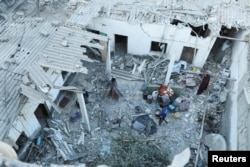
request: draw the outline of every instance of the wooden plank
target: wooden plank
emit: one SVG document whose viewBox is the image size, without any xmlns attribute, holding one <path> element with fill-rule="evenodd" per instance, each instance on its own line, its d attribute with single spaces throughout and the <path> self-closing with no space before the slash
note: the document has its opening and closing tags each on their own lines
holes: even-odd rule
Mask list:
<svg viewBox="0 0 250 167">
<path fill-rule="evenodd" d="M 31 99 L 33 99 L 40 103 L 44 103 L 45 99 L 44 98 L 39 92 L 28 86 L 21 84 L 21 93 L 27 97 Z"/>
</svg>

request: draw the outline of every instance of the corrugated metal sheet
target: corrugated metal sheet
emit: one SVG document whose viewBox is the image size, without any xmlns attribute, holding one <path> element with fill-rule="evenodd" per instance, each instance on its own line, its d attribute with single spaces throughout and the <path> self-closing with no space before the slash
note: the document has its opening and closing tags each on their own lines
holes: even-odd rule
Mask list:
<svg viewBox="0 0 250 167">
<path fill-rule="evenodd" d="M 83 47 L 86 46 L 100 49 L 104 49 L 104 46 L 101 45 L 97 43 L 90 42 L 94 39 L 105 41 L 107 41 L 107 37 L 88 32 L 83 30 L 79 30 L 62 26 L 60 26 L 55 35 L 46 48 L 40 57 L 38 62 L 41 66 L 58 69 L 60 70 L 72 72 L 76 72 L 87 73 L 87 68 L 82 66 L 81 60 L 90 61 L 88 62 L 93 62 L 93 60 L 89 58 L 85 55 L 83 54 L 86 52 L 86 48 Z"/>
<path fill-rule="evenodd" d="M 20 94 L 20 85 L 22 81 L 22 76 L 26 74 L 26 67 L 33 63 L 48 43 L 50 39 L 50 36 L 54 34 L 56 28 L 52 26 L 50 22 L 45 22 L 39 23 L 35 21 L 35 19 L 30 18 L 26 18 L 21 20 L 17 20 L 11 24 L 7 23 L 4 26 L 6 27 L 1 34 L 1 38 L 5 38 L 9 40 L 0 43 L 0 54 L 1 58 L 0 63 L 0 73 L 1 77 L 0 84 L 0 125 L 0 140 L 4 140 L 4 138 L 8 132 L 11 127 L 13 122 L 17 117 L 22 108 L 23 104 L 27 99 L 24 95 Z M 45 37 L 40 34 L 42 30 L 48 32 L 49 36 Z"/>
<path fill-rule="evenodd" d="M 93 18 L 94 17 L 98 16 L 99 13 L 98 13 L 101 9 L 102 6 L 101 1 L 95 0 L 88 2 L 88 5 L 79 7 L 75 13 L 66 21 L 66 25 L 71 27 L 76 26 L 80 26 L 78 27 L 84 28 L 90 23 Z"/>
<path fill-rule="evenodd" d="M 34 83 L 35 83 L 37 87 L 42 87 L 40 88 L 47 87 L 49 86 L 51 89 L 53 86 L 53 85 L 49 78 L 49 76 L 47 76 L 45 72 L 42 68 L 41 66 L 36 63 L 31 64 L 27 69 L 29 74 L 29 76 Z"/>
</svg>

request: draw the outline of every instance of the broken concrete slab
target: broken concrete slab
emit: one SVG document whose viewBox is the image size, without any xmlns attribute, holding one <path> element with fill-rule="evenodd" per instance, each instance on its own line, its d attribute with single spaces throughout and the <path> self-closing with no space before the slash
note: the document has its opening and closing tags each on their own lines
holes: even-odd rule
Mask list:
<svg viewBox="0 0 250 167">
<path fill-rule="evenodd" d="M 170 167 L 182 167 L 186 165 L 188 163 L 191 156 L 191 152 L 189 147 L 187 148 L 180 153 L 174 156 L 174 158 L 171 164 L 172 165 L 167 166 Z"/>
<path fill-rule="evenodd" d="M 65 47 L 69 47 L 68 41 L 67 40 L 63 40 L 61 44 L 61 45 Z"/>
<path fill-rule="evenodd" d="M 82 132 L 79 138 L 77 143 L 78 145 L 83 144 L 84 144 L 84 140 L 85 136 L 84 138 L 84 132 Z"/>
<path fill-rule="evenodd" d="M 217 134 L 211 133 L 213 134 L 209 134 L 205 136 L 204 144 L 209 147 L 209 150 L 216 150 L 216 151 L 220 150 L 222 151 L 227 149 L 227 145 L 225 140 L 223 136 L 219 134 Z"/>
</svg>

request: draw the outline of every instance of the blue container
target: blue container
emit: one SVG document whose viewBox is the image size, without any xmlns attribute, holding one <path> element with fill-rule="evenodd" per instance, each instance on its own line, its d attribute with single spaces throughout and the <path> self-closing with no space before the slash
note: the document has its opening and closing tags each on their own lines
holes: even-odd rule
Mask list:
<svg viewBox="0 0 250 167">
<path fill-rule="evenodd" d="M 43 137 L 39 136 L 36 141 L 36 145 L 39 146 L 40 146 L 42 142 L 42 138 Z"/>
<path fill-rule="evenodd" d="M 170 104 L 169 103 L 168 108 L 171 113 L 175 112 L 175 108 L 176 108 L 174 105 Z"/>
</svg>

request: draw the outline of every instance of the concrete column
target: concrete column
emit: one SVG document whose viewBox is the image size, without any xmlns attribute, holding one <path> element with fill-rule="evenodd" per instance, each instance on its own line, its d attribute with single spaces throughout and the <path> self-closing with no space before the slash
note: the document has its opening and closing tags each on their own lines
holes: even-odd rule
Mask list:
<svg viewBox="0 0 250 167">
<path fill-rule="evenodd" d="M 168 85 L 168 84 L 170 80 L 171 75 L 174 65 L 175 59 L 175 55 L 174 54 L 170 54 L 170 61 L 168 65 L 168 69 L 164 84 L 167 85 Z"/>
<path fill-rule="evenodd" d="M 107 50 L 106 65 L 106 71 L 107 79 L 110 80 L 111 78 L 111 65 L 110 50 L 110 39 L 108 39 Z"/>
<path fill-rule="evenodd" d="M 101 54 L 102 62 L 105 62 L 106 61 L 107 53 L 107 42 L 105 41 L 100 41 L 100 45 L 104 46 L 104 49 L 102 50 L 100 49 Z"/>
<path fill-rule="evenodd" d="M 87 112 L 85 103 L 84 98 L 82 92 L 76 93 L 77 95 L 78 100 L 80 107 L 80 109 L 82 117 L 82 121 L 85 125 L 85 128 L 89 131 L 87 132 L 91 132 L 90 124 L 89 121 L 88 114 Z"/>
<path fill-rule="evenodd" d="M 199 49 L 195 51 L 196 55 L 195 53 L 192 64 L 195 66 L 202 68 L 206 62 L 212 48 L 213 47 L 216 40 L 216 38 L 207 37 L 207 38 L 201 41 L 197 41 L 204 44 L 203 45 L 202 47 L 197 47 L 193 49 Z"/>
<path fill-rule="evenodd" d="M 248 112 L 247 126 L 247 149 L 250 150 L 250 113 Z M 248 110 L 249 110 L 249 109 L 248 108 Z"/>
</svg>

